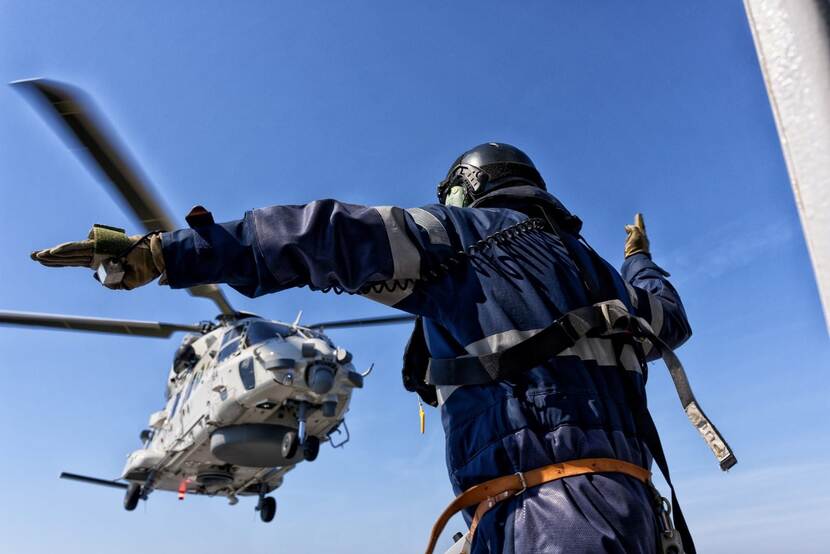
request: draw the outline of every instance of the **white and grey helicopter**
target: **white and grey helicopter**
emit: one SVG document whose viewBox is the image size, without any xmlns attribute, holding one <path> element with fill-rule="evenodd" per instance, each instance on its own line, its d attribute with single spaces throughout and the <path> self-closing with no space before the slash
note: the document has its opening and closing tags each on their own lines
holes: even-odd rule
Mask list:
<svg viewBox="0 0 830 554">
<path fill-rule="evenodd" d="M 129 455 L 119 480 L 108 480 L 64 472 L 59 477 L 124 490 L 124 508 L 131 511 L 154 490 L 176 491 L 182 499 L 186 493 L 226 497 L 233 506 L 240 496 L 258 496 L 256 508 L 263 522 L 270 522 L 276 514 L 276 500 L 269 494 L 281 485 L 285 475 L 299 463 L 316 459 L 322 442 L 337 448 L 349 441 L 345 418 L 354 388 L 361 388 L 371 368 L 361 373 L 355 369 L 350 352 L 334 344 L 322 331 L 331 328 L 402 323 L 413 319 L 407 315 L 347 320 L 307 325 L 274 321 L 233 309 L 219 286 L 207 285 L 189 288 L 190 295 L 211 299 L 222 312 L 214 321 L 190 325 L 16 312 L 0 312 L 0 324 L 168 338 L 175 332 L 187 332 L 176 352 L 165 383 L 166 406 L 149 417 L 148 428 L 140 432 L 141 447 Z M 37 79 L 15 82 L 70 143 L 125 203 L 147 231 L 177 229 L 168 213 L 87 96 L 75 88 L 52 81 Z"/>
</svg>

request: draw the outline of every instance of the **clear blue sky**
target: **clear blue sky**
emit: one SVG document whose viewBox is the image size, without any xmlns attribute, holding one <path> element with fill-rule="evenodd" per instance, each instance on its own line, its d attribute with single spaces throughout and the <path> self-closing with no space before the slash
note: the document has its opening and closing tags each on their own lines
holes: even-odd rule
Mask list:
<svg viewBox="0 0 830 554">
<path fill-rule="evenodd" d="M 173 211 L 181 216 L 196 202 L 210 207 L 218 219 L 235 219 L 253 207 L 331 197 L 357 203 L 414 206 L 433 202 L 436 183 L 459 152 L 488 139 L 516 143 L 534 158 L 554 193 L 585 221 L 585 236 L 609 261 L 622 263 L 623 226 L 637 210 L 645 213 L 655 259 L 673 273 L 696 334 L 680 351 L 701 402 L 736 450 L 740 464 L 725 476 L 682 413 L 662 365 L 652 368 L 649 395 L 688 518 L 703 553 L 822 551 L 830 537 L 826 523 L 830 445 L 826 428 L 830 346 L 765 91 L 740 2 L 526 2 L 509 8 L 505 2 L 145 2 L 0 2 L 0 82 L 40 75 L 73 83 L 93 93 Z M 349 420 L 353 440 L 344 451 L 324 448 L 317 462 L 297 467 L 277 494 L 279 511 L 274 524 L 259 523 L 251 499 L 231 508 L 222 500 L 155 495 L 134 513 L 123 512 L 119 492 L 56 480 L 61 470 L 115 478 L 151 412 L 161 408 L 163 381 L 177 342 L 0 328 L 3 428 L 0 461 L 0 551 L 12 553 L 183 552 L 421 552 L 432 520 L 452 495 L 444 472 L 443 439 L 436 412 L 428 412 L 426 436 L 418 435 L 417 402 L 399 383 L 400 356 L 408 330 L 399 328 L 331 332 L 362 366 L 377 363 L 367 387 L 355 394 Z M 10 87 L 0 87 L 0 308 L 192 323 L 215 315 L 212 304 L 155 285 L 129 294 L 104 291 L 83 270 L 49 271 L 27 260 L 30 250 L 82 237 L 94 222 L 137 227 L 25 102 Z M 287 321 L 303 308 L 306 321 L 387 314 L 389 309 L 361 300 L 296 290 L 250 301 L 229 290 L 236 307 Z"/>
</svg>

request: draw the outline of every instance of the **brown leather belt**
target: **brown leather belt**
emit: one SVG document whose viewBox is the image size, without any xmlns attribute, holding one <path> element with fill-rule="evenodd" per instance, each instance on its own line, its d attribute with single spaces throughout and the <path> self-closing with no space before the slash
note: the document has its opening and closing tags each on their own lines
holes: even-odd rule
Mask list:
<svg viewBox="0 0 830 554">
<path fill-rule="evenodd" d="M 493 479 L 474 486 L 465 491 L 454 499 L 441 514 L 433 526 L 425 554 L 432 554 L 438 539 L 449 519 L 458 512 L 474 505 L 479 505 L 470 527 L 469 540 L 472 541 L 478 522 L 485 513 L 499 502 L 512 496 L 521 494 L 530 488 L 567 477 L 596 473 L 623 473 L 646 483 L 650 481 L 651 471 L 634 464 L 615 459 L 605 458 L 585 458 L 554 464 Z"/>
</svg>

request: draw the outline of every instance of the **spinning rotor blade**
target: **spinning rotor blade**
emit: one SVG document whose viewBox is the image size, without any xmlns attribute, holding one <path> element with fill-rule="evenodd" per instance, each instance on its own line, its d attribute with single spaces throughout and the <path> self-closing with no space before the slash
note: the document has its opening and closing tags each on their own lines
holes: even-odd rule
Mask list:
<svg viewBox="0 0 830 554">
<path fill-rule="evenodd" d="M 27 93 L 26 97 L 36 105 L 41 113 L 48 114 L 49 119 L 56 127 L 70 133 L 60 133 L 69 146 L 77 152 L 79 145 L 86 155 L 79 154 L 83 161 L 92 162 L 93 170 L 100 170 L 109 183 L 137 217 L 147 232 L 155 230 L 171 231 L 176 228 L 172 219 L 153 192 L 149 182 L 130 158 L 103 117 L 98 114 L 91 99 L 79 89 L 55 81 L 40 79 L 15 81 L 11 83 Z"/>
<path fill-rule="evenodd" d="M 223 315 L 237 315 L 238 313 L 230 304 L 223 292 L 217 285 L 198 285 L 188 289 L 190 296 L 205 298 L 213 301 L 219 308 Z"/>
<path fill-rule="evenodd" d="M 116 480 L 108 480 L 92 477 L 75 474 L 66 472 L 62 472 L 58 478 L 77 481 L 85 483 L 122 489 L 127 489 L 129 484 Z"/>
<path fill-rule="evenodd" d="M 130 335 L 160 338 L 168 338 L 176 331 L 201 332 L 203 328 L 199 325 L 191 325 L 141 321 L 108 319 L 102 318 L 69 316 L 50 314 L 0 311 L 0 324 L 20 326 L 32 326 L 68 330 Z"/>
<path fill-rule="evenodd" d="M 311 325 L 307 325 L 308 328 L 323 328 L 327 329 L 372 326 L 403 323 L 410 322 L 415 320 L 415 316 L 407 314 L 405 315 L 387 316 L 368 318 L 335 321 L 319 323 Z"/>
<path fill-rule="evenodd" d="M 100 173 L 141 223 L 145 231 L 173 231 L 179 227 L 154 192 L 149 181 L 129 155 L 106 120 L 95 108 L 91 99 L 80 90 L 60 82 L 42 79 L 31 79 L 11 83 L 25 92 L 25 96 L 52 122 L 72 150 L 85 153 L 78 154 L 95 173 Z M 212 299 L 225 315 L 234 315 L 234 311 L 220 289 L 214 285 L 204 285 L 194 289 L 189 289 L 190 295 Z"/>
</svg>

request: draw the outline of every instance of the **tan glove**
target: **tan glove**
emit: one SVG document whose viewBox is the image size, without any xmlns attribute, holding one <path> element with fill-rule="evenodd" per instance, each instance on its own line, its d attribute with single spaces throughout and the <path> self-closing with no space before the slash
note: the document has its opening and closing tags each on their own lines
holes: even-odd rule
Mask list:
<svg viewBox="0 0 830 554">
<path fill-rule="evenodd" d="M 638 253 L 650 254 L 650 243 L 647 235 L 643 218 L 642 213 L 636 213 L 635 218 L 634 225 L 625 225 L 625 230 L 628 236 L 625 243 L 624 250 L 625 258 Z"/>
<path fill-rule="evenodd" d="M 105 262 L 112 261 L 119 263 L 124 272 L 123 278 L 113 283 L 102 283 L 109 288 L 129 290 L 146 284 L 163 274 L 165 270 L 160 233 L 155 233 L 144 236 L 138 235 L 128 236 L 120 229 L 99 225 L 95 225 L 86 240 L 63 243 L 48 249 L 33 252 L 30 258 L 48 267 L 86 267 L 96 270 Z"/>
</svg>

